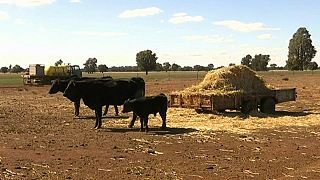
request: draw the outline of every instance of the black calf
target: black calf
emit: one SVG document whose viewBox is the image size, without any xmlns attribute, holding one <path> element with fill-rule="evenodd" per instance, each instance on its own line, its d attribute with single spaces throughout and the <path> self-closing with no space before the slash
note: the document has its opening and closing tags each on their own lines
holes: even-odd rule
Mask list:
<svg viewBox="0 0 320 180">
<path fill-rule="evenodd" d="M 162 120 L 162 129 L 166 128 L 166 115 L 168 107 L 168 102 L 167 98 L 164 94 L 160 93 L 162 94 L 155 96 L 150 96 L 142 97 L 135 99 L 131 100 L 127 100 L 124 104 L 122 113 L 133 111 L 134 114 L 140 117 L 141 127 L 140 131 L 143 131 L 145 125 L 145 131 L 148 132 L 148 118 L 149 114 L 153 114 L 155 115 L 159 112 L 160 115 Z M 133 124 L 128 125 L 132 127 Z M 130 122 L 133 123 L 135 122 Z"/>
</svg>

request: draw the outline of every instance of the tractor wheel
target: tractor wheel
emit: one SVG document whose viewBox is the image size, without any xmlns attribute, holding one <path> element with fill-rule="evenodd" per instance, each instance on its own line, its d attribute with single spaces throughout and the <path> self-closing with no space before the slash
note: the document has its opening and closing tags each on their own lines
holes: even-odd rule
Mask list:
<svg viewBox="0 0 320 180">
<path fill-rule="evenodd" d="M 270 114 L 274 114 L 275 112 L 275 104 L 276 104 L 275 100 L 271 98 L 269 98 L 265 99 L 261 104 L 260 107 L 260 111 L 264 113 Z"/>
<path fill-rule="evenodd" d="M 240 111 L 241 109 L 241 112 L 245 114 L 249 114 L 254 108 L 254 105 L 252 101 L 245 101 L 242 105 Z"/>
</svg>

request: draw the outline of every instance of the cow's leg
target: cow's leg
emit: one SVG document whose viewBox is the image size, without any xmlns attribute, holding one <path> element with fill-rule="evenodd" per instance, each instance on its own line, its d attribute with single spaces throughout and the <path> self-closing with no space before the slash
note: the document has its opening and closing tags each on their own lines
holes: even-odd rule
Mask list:
<svg viewBox="0 0 320 180">
<path fill-rule="evenodd" d="M 140 117 L 140 124 L 141 122 L 140 132 L 143 132 L 144 126 L 144 117 Z"/>
<path fill-rule="evenodd" d="M 105 116 L 106 116 L 108 111 L 109 105 L 106 105 L 105 110 L 103 114 Z"/>
<path fill-rule="evenodd" d="M 96 117 L 96 123 L 95 128 L 97 129 L 101 128 L 102 124 L 102 106 L 98 106 L 95 111 Z"/>
<path fill-rule="evenodd" d="M 159 112 L 160 115 L 162 120 L 162 127 L 160 128 L 165 129 L 166 127 L 166 112 L 165 111 L 163 112 Z"/>
<path fill-rule="evenodd" d="M 75 112 L 75 116 L 79 116 L 80 103 L 80 99 L 77 99 L 74 103 Z"/>
<path fill-rule="evenodd" d="M 114 105 L 115 113 L 116 116 L 119 116 L 119 111 L 117 105 Z"/>
<path fill-rule="evenodd" d="M 131 121 L 129 125 L 127 126 L 130 128 L 132 128 L 133 127 L 135 122 L 137 118 L 137 116 L 133 111 L 133 116 Z M 141 121 L 141 116 L 140 119 Z"/>
<path fill-rule="evenodd" d="M 144 118 L 145 132 L 148 132 L 149 131 L 148 126 L 148 116 Z"/>
</svg>

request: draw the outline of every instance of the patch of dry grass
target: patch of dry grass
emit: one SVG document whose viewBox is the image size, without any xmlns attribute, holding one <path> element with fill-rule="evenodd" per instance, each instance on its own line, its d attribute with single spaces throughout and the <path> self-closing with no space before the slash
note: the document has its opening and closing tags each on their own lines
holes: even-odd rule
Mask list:
<svg viewBox="0 0 320 180">
<path fill-rule="evenodd" d="M 320 125 L 320 114 L 308 114 L 301 116 L 291 116 L 287 115 L 271 117 L 261 113 L 254 113 L 246 117 L 245 117 L 240 114 L 232 116 L 226 116 L 222 114 L 199 114 L 192 109 L 176 108 L 170 108 L 168 112 L 168 123 L 169 127 L 176 127 L 192 128 L 196 129 L 200 131 L 226 131 L 239 134 L 246 133 L 250 133 L 256 131 L 260 129 L 269 129 L 290 126 L 306 126 Z"/>
</svg>

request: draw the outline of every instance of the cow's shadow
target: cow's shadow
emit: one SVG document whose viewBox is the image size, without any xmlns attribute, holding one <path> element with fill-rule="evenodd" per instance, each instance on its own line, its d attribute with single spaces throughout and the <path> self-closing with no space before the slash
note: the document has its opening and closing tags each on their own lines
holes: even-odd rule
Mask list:
<svg viewBox="0 0 320 180">
<path fill-rule="evenodd" d="M 159 127 L 149 127 L 149 131 L 145 134 L 165 135 L 171 135 L 184 134 L 199 131 L 193 128 L 173 128 L 167 127 L 166 129 L 162 129 Z M 138 127 L 134 128 L 105 128 L 106 131 L 111 132 L 121 133 L 134 132 L 140 132 L 140 128 Z M 140 133 L 145 133 L 144 131 Z"/>
<path fill-rule="evenodd" d="M 102 119 L 128 119 L 129 117 L 128 115 L 124 115 L 114 116 L 109 115 L 105 116 L 102 116 Z M 76 116 L 72 119 L 87 120 L 94 120 L 97 118 L 94 116 Z"/>
</svg>

